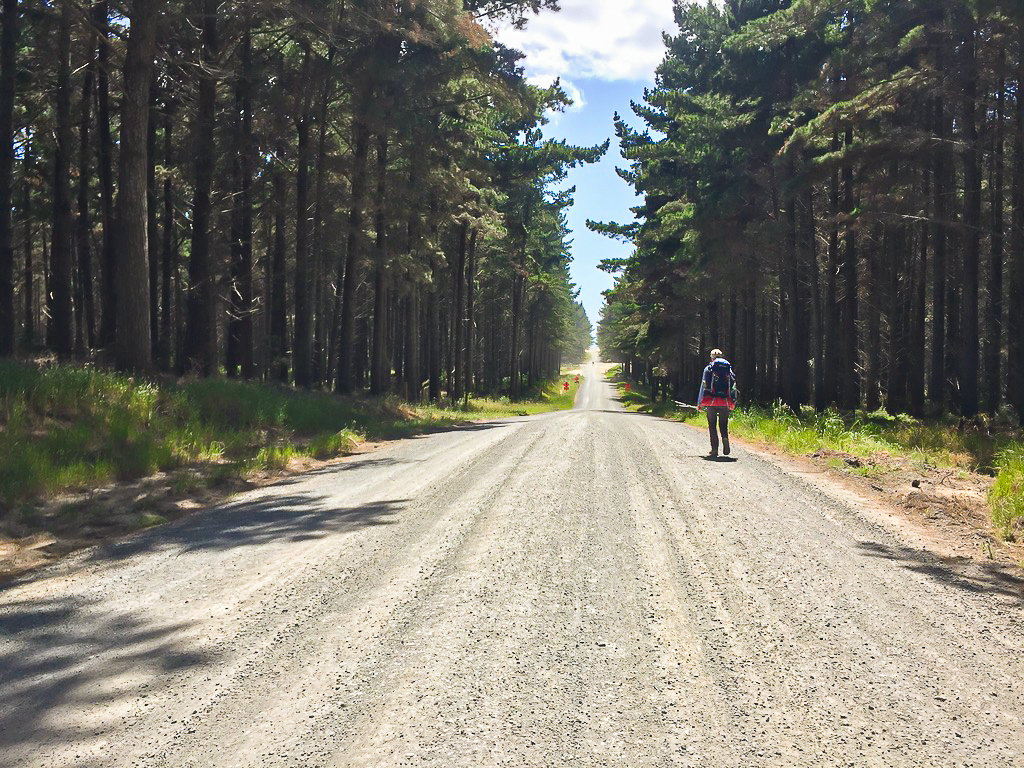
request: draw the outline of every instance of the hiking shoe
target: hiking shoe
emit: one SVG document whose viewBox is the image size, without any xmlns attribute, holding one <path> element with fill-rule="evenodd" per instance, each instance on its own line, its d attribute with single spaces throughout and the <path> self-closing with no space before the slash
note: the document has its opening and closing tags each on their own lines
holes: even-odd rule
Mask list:
<svg viewBox="0 0 1024 768">
<path fill-rule="evenodd" d="M 725 455 L 729 455 L 730 453 L 730 448 L 729 443 L 728 441 L 724 441 L 723 446 L 723 454 Z"/>
<path fill-rule="evenodd" d="M 710 459 L 711 458 L 717 458 L 718 456 L 718 452 L 717 448 L 712 448 L 709 454 Z"/>
</svg>

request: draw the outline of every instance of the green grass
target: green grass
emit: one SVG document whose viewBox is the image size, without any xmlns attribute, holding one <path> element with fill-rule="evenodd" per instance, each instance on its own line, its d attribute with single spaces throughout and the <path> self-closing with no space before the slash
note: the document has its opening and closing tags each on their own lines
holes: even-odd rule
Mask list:
<svg viewBox="0 0 1024 768">
<path fill-rule="evenodd" d="M 0 510 L 68 491 L 81 491 L 166 471 L 172 474 L 172 487 L 185 491 L 208 485 L 222 485 L 256 470 L 282 470 L 295 456 L 325 459 L 353 452 L 361 441 L 402 437 L 468 420 L 492 419 L 571 407 L 577 386 L 572 380 L 568 394 L 562 391 L 561 382 L 551 383 L 526 402 L 470 399 L 467 408 L 411 407 L 392 398 L 368 400 L 223 379 L 183 380 L 164 385 L 81 366 L 61 365 L 43 368 L 13 361 L 0 361 L 0 496 Z"/>
<path fill-rule="evenodd" d="M 460 407 L 437 405 L 424 405 L 416 408 L 419 418 L 419 425 L 426 427 L 466 420 L 487 420 L 530 415 L 559 410 L 572 409 L 578 389 L 582 382 L 577 383 L 574 376 L 563 375 L 555 381 L 546 383 L 539 391 L 528 394 L 528 399 L 512 402 L 506 396 L 494 399 L 488 398 L 472 397 Z M 569 389 L 565 391 L 564 382 L 569 382 Z"/>
<path fill-rule="evenodd" d="M 729 426 L 739 435 L 770 440 L 795 453 L 814 453 L 822 451 L 839 451 L 866 459 L 880 453 L 905 456 L 912 460 L 933 466 L 955 468 L 994 474 L 996 453 L 1011 440 L 1010 433 L 993 433 L 977 428 L 959 428 L 954 419 L 916 419 L 904 414 L 893 416 L 881 411 L 870 413 L 859 411 L 847 414 L 831 409 L 818 413 L 807 411 L 799 417 L 779 402 L 771 409 L 751 407 L 737 411 Z"/>
<path fill-rule="evenodd" d="M 1005 446 L 997 455 L 996 460 L 998 471 L 995 483 L 989 494 L 989 501 L 992 507 L 993 522 L 1006 540 L 1017 540 L 1024 532 L 1024 442 L 1015 442 Z"/>
</svg>

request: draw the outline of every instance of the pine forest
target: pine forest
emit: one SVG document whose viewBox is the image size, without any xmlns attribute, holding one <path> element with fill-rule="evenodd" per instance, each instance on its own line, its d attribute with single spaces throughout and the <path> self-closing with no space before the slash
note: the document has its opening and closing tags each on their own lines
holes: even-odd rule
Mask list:
<svg viewBox="0 0 1024 768">
<path fill-rule="evenodd" d="M 667 54 L 630 120 L 616 116 L 616 132 L 627 167 L 619 173 L 641 195 L 635 222 L 588 222 L 591 228 L 634 245 L 633 255 L 601 265 L 617 276 L 598 328 L 599 344 L 644 376 L 655 372 L 691 400 L 710 345 L 730 350 L 745 402 L 875 411 L 920 415 L 951 413 L 967 418 L 1010 408 L 1024 414 L 1024 106 L 1024 4 L 1015 0 L 727 0 L 723 3 L 675 3 L 676 28 L 665 35 Z"/>
<path fill-rule="evenodd" d="M 67 360 L 92 360 L 134 373 L 240 377 L 348 393 L 396 394 L 412 402 L 483 391 L 518 397 L 589 345 L 591 328 L 569 276 L 568 170 L 602 157 L 608 145 L 581 147 L 544 137 L 546 117 L 570 103 L 557 81 L 541 88 L 526 81 L 520 53 L 493 40 L 491 24 L 525 25 L 534 13 L 557 11 L 556 0 L 293 0 L 289 2 L 2 0 L 0 67 L 0 168 L 0 356 L 46 353 Z M 635 375 L 653 378 L 686 400 L 712 345 L 730 350 L 745 402 L 914 414 L 1024 412 L 1024 125 L 1019 83 L 1024 73 L 1024 9 L 1018 0 L 735 0 L 677 3 L 664 59 L 629 119 L 614 117 L 625 180 L 641 198 L 632 222 L 589 222 L 590 228 L 631 244 L 631 256 L 602 263 L 615 276 L 598 329 L 599 345 Z"/>
<path fill-rule="evenodd" d="M 570 103 L 557 81 L 545 88 L 526 82 L 519 53 L 492 41 L 489 24 L 521 25 L 540 10 L 558 10 L 555 0 L 292 0 L 285 2 L 194 0 L 2 0 L 0 84 L 0 356 L 50 355 L 59 360 L 91 361 L 131 373 L 237 377 L 347 393 L 395 394 L 413 402 L 481 390 L 518 397 L 537 381 L 557 375 L 564 355 L 579 357 L 590 344 L 591 327 L 570 280 L 565 210 L 573 191 L 561 183 L 570 168 L 599 159 L 608 146 L 578 147 L 544 137 L 546 116 Z"/>
</svg>

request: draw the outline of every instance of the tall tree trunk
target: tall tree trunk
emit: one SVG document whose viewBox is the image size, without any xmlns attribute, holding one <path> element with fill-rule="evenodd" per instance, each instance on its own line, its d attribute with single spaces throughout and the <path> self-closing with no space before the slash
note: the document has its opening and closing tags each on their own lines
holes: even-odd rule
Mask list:
<svg viewBox="0 0 1024 768">
<path fill-rule="evenodd" d="M 928 391 L 930 402 L 943 408 L 946 404 L 946 331 L 947 313 L 946 302 L 947 288 L 946 284 L 947 266 L 947 211 L 946 204 L 948 185 L 945 142 L 947 121 L 944 102 L 940 96 L 935 105 L 935 130 L 936 146 L 932 160 L 934 225 L 932 229 L 933 251 L 932 267 L 931 358 Z"/>
<path fill-rule="evenodd" d="M 899 224 L 891 227 L 891 246 L 887 261 L 888 276 L 887 309 L 889 332 L 889 349 L 887 375 L 886 406 L 890 414 L 904 413 L 907 408 L 908 363 L 907 336 L 907 308 L 911 297 L 907 290 L 908 277 L 905 268 L 908 250 L 905 225 Z M 894 165 L 894 177 L 898 173 Z"/>
<path fill-rule="evenodd" d="M 947 327 L 947 352 L 945 362 L 945 379 L 947 386 L 946 402 L 957 407 L 961 400 L 960 385 L 962 355 L 960 342 L 961 326 L 961 298 L 960 281 L 947 278 L 946 289 Z M 955 230 L 949 233 L 948 274 L 952 276 L 958 275 L 962 267 L 961 253 L 958 249 L 959 232 Z M 950 182 L 949 189 L 955 186 Z M 951 174 L 954 168 L 949 168 Z"/>
<path fill-rule="evenodd" d="M 431 251 L 430 260 L 430 266 L 432 279 L 427 289 L 427 347 L 426 354 L 427 362 L 428 398 L 430 402 L 441 402 L 441 358 L 440 298 L 437 287 L 440 283 L 441 276 L 436 257 Z"/>
<path fill-rule="evenodd" d="M 489 301 L 488 305 L 490 309 L 490 317 L 488 338 L 490 351 L 488 369 L 491 373 L 489 382 L 491 391 L 496 394 L 500 391 L 504 370 L 504 362 L 507 358 L 502 349 L 501 341 L 504 337 L 501 331 L 501 315 L 497 301 Z"/>
<path fill-rule="evenodd" d="M 1011 215 L 1012 219 L 1009 261 L 1009 303 L 1007 317 L 1009 400 L 1020 420 L 1024 420 L 1024 101 L 1018 89 L 1015 100 L 1014 116 L 1012 190 Z M 1016 79 L 1018 84 L 1024 82 L 1024 28 L 1020 28 L 1017 37 L 1017 62 Z"/>
<path fill-rule="evenodd" d="M 242 130 L 243 144 L 239 151 L 242 156 L 242 172 L 240 232 L 241 239 L 240 270 L 237 276 L 240 308 L 243 314 L 239 330 L 240 361 L 242 377 L 249 380 L 256 375 L 254 316 L 253 235 L 253 178 L 257 148 L 253 130 L 253 109 L 251 91 L 251 43 L 248 28 L 246 34 L 245 56 L 243 63 L 246 75 L 242 104 L 243 113 Z"/>
<path fill-rule="evenodd" d="M 961 116 L 963 141 L 961 154 L 964 174 L 963 261 L 961 312 L 960 411 L 963 417 L 972 417 L 978 413 L 978 355 L 979 351 L 978 318 L 981 205 L 981 190 L 982 184 L 978 154 L 977 107 L 977 82 L 976 37 L 973 21 L 969 19 L 965 20 L 964 60 L 964 75 Z"/>
<path fill-rule="evenodd" d="M 848 226 L 844 239 L 845 252 L 840 271 L 842 282 L 841 312 L 842 324 L 842 384 L 841 407 L 847 410 L 854 410 L 860 406 L 860 386 L 857 368 L 858 356 L 858 277 L 856 236 L 852 227 Z M 855 209 L 854 188 L 854 176 L 852 164 L 848 161 L 843 167 L 842 173 L 844 192 L 844 210 L 851 216 Z M 846 127 L 845 144 L 848 150 L 853 147 L 853 127 Z"/>
<path fill-rule="evenodd" d="M 1005 66 L 1006 54 L 1005 47 L 1001 45 L 997 58 L 997 85 L 994 135 L 993 139 L 991 191 L 991 216 L 990 257 L 988 273 L 988 301 L 986 305 L 986 325 L 984 337 L 984 377 L 986 384 L 984 395 L 986 408 L 989 413 L 995 413 L 1001 402 L 1001 358 L 1003 347 L 1003 322 L 1004 216 L 1004 131 L 1005 109 Z"/>
<path fill-rule="evenodd" d="M 405 348 L 403 374 L 405 385 L 405 397 L 409 402 L 418 403 L 421 399 L 422 368 L 421 353 L 421 284 L 419 274 L 419 265 L 421 261 L 421 232 L 420 221 L 421 211 L 418 205 L 414 203 L 407 209 L 406 228 L 406 251 L 413 266 L 407 272 L 408 291 Z M 415 153 L 410 162 L 408 187 L 414 194 L 418 191 L 420 180 L 423 176 L 424 160 L 421 153 Z"/>
<path fill-rule="evenodd" d="M 908 364 L 908 406 L 910 414 L 917 417 L 923 416 L 925 411 L 925 373 L 926 351 L 927 295 L 929 232 L 928 215 L 930 207 L 930 179 L 927 172 L 920 172 L 921 185 L 921 198 L 925 207 L 925 220 L 918 228 L 918 238 L 917 256 L 910 270 L 912 286 L 912 315 L 910 329 Z"/>
<path fill-rule="evenodd" d="M 527 306 L 525 323 L 526 333 L 526 352 L 525 356 L 527 391 L 533 392 L 536 381 L 536 372 L 538 353 L 538 315 L 536 306 Z"/>
<path fill-rule="evenodd" d="M 0 143 L 0 231 L 0 357 L 13 355 L 17 346 L 17 330 L 14 283 L 14 263 L 15 259 L 12 216 L 14 156 L 13 135 L 13 119 L 16 91 L 17 50 L 19 29 L 19 3 L 15 0 L 3 0 L 0 36 Z M 26 302 L 31 303 L 31 294 L 26 290 Z"/>
<path fill-rule="evenodd" d="M 380 396 L 387 393 L 390 374 L 387 351 L 388 343 L 386 330 L 388 266 L 387 261 L 386 175 L 388 159 L 388 147 L 389 141 L 387 129 L 382 128 L 377 137 L 376 162 L 376 185 L 375 204 L 374 301 L 373 334 L 371 351 L 370 388 L 371 395 Z"/>
<path fill-rule="evenodd" d="M 92 259 L 90 243 L 92 224 L 90 208 L 91 152 L 90 132 L 92 116 L 91 107 L 94 93 L 96 62 L 92 59 L 86 66 L 82 87 L 81 112 L 79 126 L 78 195 L 77 244 L 79 283 L 77 306 L 82 314 L 82 323 L 85 329 L 85 343 L 91 350 L 96 344 L 96 332 Z M 90 50 L 96 50 L 96 35 L 94 31 L 90 36 Z"/>
<path fill-rule="evenodd" d="M 839 402 L 841 389 L 840 338 L 841 313 L 837 293 L 837 273 L 840 264 L 839 247 L 839 172 L 837 168 L 831 173 L 829 189 L 829 200 L 831 219 L 826 261 L 826 273 L 823 317 L 822 364 L 824 377 L 823 390 L 817 404 L 824 408 Z M 839 132 L 835 129 L 832 140 L 832 153 L 837 154 L 840 148 Z"/>
<path fill-rule="evenodd" d="M 214 131 L 215 127 L 217 78 L 215 69 L 218 52 L 218 0 L 202 0 L 202 11 L 200 27 L 202 31 L 202 65 L 198 77 L 198 98 L 195 135 L 195 186 L 192 218 L 193 226 L 191 253 L 189 264 L 189 286 L 184 357 L 179 366 L 185 371 L 193 371 L 204 376 L 212 376 L 216 371 L 216 333 L 214 313 L 214 280 L 211 249 L 212 209 L 212 192 L 216 157 Z"/>
<path fill-rule="evenodd" d="M 772 402 L 778 398 L 780 389 L 778 379 L 778 361 L 777 354 L 778 348 L 777 316 L 776 305 L 771 298 L 766 296 L 764 300 L 765 306 L 764 319 L 765 359 L 765 371 L 763 379 L 763 392 L 762 397 L 764 402 Z M 701 347 L 703 351 L 706 347 L 702 341 Z"/>
<path fill-rule="evenodd" d="M 365 117 L 371 95 L 367 92 L 362 92 L 357 95 L 357 105 L 354 111 L 352 169 L 345 264 L 341 301 L 341 322 L 339 334 L 338 367 L 336 390 L 342 394 L 350 394 L 353 390 L 353 362 L 355 335 L 355 301 L 358 276 L 357 269 L 360 259 L 365 199 L 367 186 L 370 133 Z"/>
<path fill-rule="evenodd" d="M 404 362 L 405 338 L 404 334 L 405 308 L 405 298 L 402 281 L 389 271 L 388 277 L 387 346 L 386 369 L 388 390 L 399 394 L 403 391 L 404 373 L 403 368 Z"/>
<path fill-rule="evenodd" d="M 333 285 L 333 305 L 328 332 L 327 347 L 327 383 L 336 387 L 337 375 L 337 363 L 339 343 L 339 337 L 341 314 L 341 297 L 342 287 L 344 283 L 345 256 L 342 252 L 337 258 L 335 265 L 335 277 Z"/>
<path fill-rule="evenodd" d="M 466 333 L 467 337 L 466 346 L 467 353 L 466 368 L 466 392 L 471 393 L 476 390 L 477 384 L 475 369 L 476 327 L 475 321 L 476 281 L 477 261 L 476 254 L 479 231 L 475 226 L 471 233 L 466 271 L 466 287 L 467 291 L 466 312 Z"/>
<path fill-rule="evenodd" d="M 406 385 L 406 398 L 409 402 L 418 403 L 421 399 L 421 394 L 420 331 L 420 300 L 421 288 L 417 281 L 411 279 L 407 307 L 405 364 L 403 369 Z"/>
<path fill-rule="evenodd" d="M 310 132 L 312 113 L 308 96 L 303 93 L 295 124 L 297 139 L 296 208 L 295 257 L 295 333 L 293 345 L 293 364 L 295 385 L 308 389 L 313 384 L 312 353 L 314 322 L 311 290 L 312 278 L 309 260 L 309 229 L 310 207 L 309 194 Z M 307 47 L 303 69 L 306 79 L 311 74 L 312 51 Z"/>
<path fill-rule="evenodd" d="M 39 323 L 44 326 L 45 345 L 52 348 L 52 325 L 48 322 L 48 318 L 52 317 L 52 293 L 50 289 L 50 251 L 46 228 L 43 226 L 41 242 L 41 263 L 43 272 L 41 290 L 42 295 L 39 302 L 40 312 Z"/>
<path fill-rule="evenodd" d="M 107 347 L 114 345 L 116 338 L 117 316 L 117 251 L 115 222 L 114 173 L 114 145 L 111 130 L 111 115 L 109 91 L 110 53 L 109 7 L 107 0 L 97 0 L 92 4 L 93 22 L 99 33 L 98 47 L 96 52 L 97 72 L 97 159 L 100 188 L 102 226 L 102 252 L 100 261 L 102 266 L 100 346 Z M 152 0 L 155 5 L 162 0 Z"/>
<path fill-rule="evenodd" d="M 163 186 L 163 215 L 161 273 L 162 294 L 158 359 L 162 370 L 170 370 L 175 344 L 172 322 L 172 306 L 175 302 L 172 284 L 173 277 L 178 268 L 175 229 L 174 206 L 174 192 L 172 175 L 169 171 L 165 176 Z M 173 166 L 173 117 L 174 111 L 168 98 L 164 111 L 164 161 L 168 170 Z"/>
<path fill-rule="evenodd" d="M 150 88 L 156 44 L 156 27 L 164 0 L 131 0 L 131 26 L 125 61 L 122 111 L 116 232 L 118 236 L 116 253 L 117 271 L 117 304 L 116 365 L 122 371 L 148 372 L 152 366 L 149 321 L 148 291 L 140 290 L 148 281 L 147 196 L 147 146 L 150 111 Z"/>
<path fill-rule="evenodd" d="M 30 180 L 33 168 L 32 144 L 27 140 L 24 146 L 23 164 L 23 201 L 21 214 L 23 218 L 24 284 L 24 322 L 23 337 L 26 348 L 31 349 L 34 344 L 36 323 L 35 318 L 35 287 L 33 257 L 33 246 L 32 187 Z"/>
<path fill-rule="evenodd" d="M 158 82 L 155 77 L 151 85 L 151 109 L 148 128 L 147 153 L 147 206 L 148 216 L 147 229 L 149 265 L 150 321 L 151 346 L 154 361 L 159 359 L 159 317 L 160 261 L 159 257 L 161 240 L 158 225 L 158 215 L 160 203 L 156 174 L 158 109 L 157 108 Z"/>
<path fill-rule="evenodd" d="M 813 382 L 812 377 L 808 374 L 812 336 L 814 332 L 810 303 L 806 294 L 805 281 L 811 279 L 805 256 L 805 249 L 800 241 L 798 219 L 792 222 L 794 229 L 793 269 L 791 287 L 793 301 L 792 318 L 794 325 L 790 364 L 794 366 L 797 373 L 793 381 L 794 408 L 798 409 L 809 401 L 809 385 Z M 795 194 L 792 201 L 794 212 L 798 214 L 799 201 Z"/>
<path fill-rule="evenodd" d="M 331 347 L 329 328 L 332 317 L 327 311 L 329 282 L 325 277 L 330 273 L 324 241 L 325 213 L 328 207 L 327 174 L 328 167 L 327 140 L 331 128 L 329 111 L 335 88 L 337 67 L 335 63 L 336 51 L 333 45 L 328 50 L 323 88 L 321 93 L 318 116 L 318 141 L 315 180 L 312 251 L 315 305 L 315 327 L 313 345 L 314 380 L 327 385 L 330 374 L 330 359 L 334 356 Z"/>
<path fill-rule="evenodd" d="M 787 204 L 787 241 L 784 272 L 785 278 L 784 294 L 786 298 L 784 316 L 786 339 L 784 366 L 784 390 L 787 404 L 797 413 L 807 400 L 808 365 L 811 325 L 801 284 L 801 273 L 806 269 L 803 263 L 798 220 L 798 200 L 795 194 L 790 194 Z M 796 169 L 791 163 L 787 171 L 789 179 L 794 179 Z"/>
<path fill-rule="evenodd" d="M 284 384 L 288 383 L 288 242 L 286 230 L 286 208 L 288 204 L 288 178 L 285 166 L 285 147 L 280 143 L 273 164 L 273 211 L 274 215 L 273 238 L 273 249 L 270 260 L 270 374 L 273 379 Z"/>
<path fill-rule="evenodd" d="M 525 311 L 528 275 L 527 268 L 527 244 L 529 228 L 532 221 L 532 202 L 528 197 L 524 202 L 521 222 L 516 223 L 519 229 L 516 254 L 514 258 L 512 281 L 511 331 L 509 357 L 510 361 L 510 399 L 514 401 L 520 398 L 521 390 L 521 343 L 523 320 Z"/>
<path fill-rule="evenodd" d="M 459 224 L 458 246 L 454 268 L 453 282 L 454 290 L 453 300 L 454 362 L 454 379 L 450 394 L 453 406 L 457 405 L 464 396 L 464 356 L 465 334 L 465 299 L 464 282 L 468 243 L 468 235 L 469 223 L 464 220 Z"/>
<path fill-rule="evenodd" d="M 227 371 L 230 376 L 241 374 L 246 380 L 254 376 L 253 294 L 253 245 L 252 194 L 253 154 L 251 86 L 251 47 L 250 20 L 246 18 L 246 26 L 241 43 L 242 70 L 235 84 L 235 123 L 236 151 L 232 169 L 235 182 L 236 198 L 232 208 L 231 265 L 231 281 L 227 357 Z"/>
<path fill-rule="evenodd" d="M 51 343 L 57 355 L 66 357 L 72 355 L 74 343 L 73 284 L 73 221 L 70 186 L 70 165 L 72 134 L 70 72 L 71 21 L 72 8 L 70 0 L 62 0 L 59 9 L 57 78 L 55 94 L 56 104 L 56 145 L 54 157 L 53 237 L 51 251 Z"/>
<path fill-rule="evenodd" d="M 514 401 L 519 399 L 521 392 L 521 343 L 526 279 L 518 270 L 526 268 L 518 265 L 512 281 L 512 309 L 510 345 L 509 355 L 510 363 L 510 399 Z M 522 258 L 525 262 L 525 253 Z"/>
<path fill-rule="evenodd" d="M 355 359 L 355 385 L 358 392 L 367 388 L 370 334 L 371 334 L 370 319 L 365 314 L 357 321 L 357 349 Z"/>
<path fill-rule="evenodd" d="M 287 383 L 289 379 L 288 349 L 286 221 L 287 191 L 287 174 L 284 163 L 285 149 L 281 143 L 276 150 L 273 168 L 273 204 L 275 220 L 274 234 L 270 270 L 270 320 L 269 324 L 270 344 L 270 370 L 271 378 L 282 383 Z"/>
<path fill-rule="evenodd" d="M 867 304 L 865 321 L 867 334 L 864 352 L 865 358 L 864 395 L 866 411 L 872 412 L 878 409 L 881 403 L 880 388 L 881 360 L 881 314 L 883 310 L 880 292 L 882 265 L 891 255 L 890 234 L 882 225 L 876 225 L 873 239 L 876 246 L 867 248 L 866 258 L 868 270 L 865 287 Z"/>
<path fill-rule="evenodd" d="M 808 345 L 806 353 L 814 362 L 814 405 L 816 410 L 823 410 L 825 406 L 823 396 L 825 377 L 823 360 L 824 356 L 823 334 L 825 307 L 822 306 L 821 287 L 814 210 L 814 187 L 808 184 L 805 193 L 803 232 L 803 247 L 806 252 L 806 261 L 810 286 L 810 296 L 807 304 L 811 310 L 806 336 L 813 334 L 813 352 Z M 805 398 L 809 400 L 809 393 L 805 392 Z"/>
<path fill-rule="evenodd" d="M 757 305 L 758 307 L 756 276 L 751 274 L 749 285 L 744 288 L 744 349 L 741 372 L 737 374 L 738 380 L 741 374 L 746 380 L 738 381 L 738 389 L 745 402 L 749 403 L 754 401 L 758 388 L 759 357 L 758 350 Z M 687 378 L 687 387 L 691 379 Z M 686 401 L 691 401 L 687 396 Z"/>
<path fill-rule="evenodd" d="M 784 250 L 780 255 L 780 265 L 778 277 L 779 289 L 779 323 L 783 332 L 780 341 L 779 353 L 781 365 L 781 377 L 783 400 L 794 412 L 799 413 L 801 403 L 797 391 L 797 378 L 804 375 L 804 371 L 798 369 L 796 351 L 796 339 L 799 332 L 797 316 L 797 241 L 795 200 L 790 196 L 786 201 L 786 237 Z M 720 344 L 717 332 L 712 337 L 711 344 Z M 716 300 L 712 315 L 717 318 L 718 309 Z"/>
</svg>

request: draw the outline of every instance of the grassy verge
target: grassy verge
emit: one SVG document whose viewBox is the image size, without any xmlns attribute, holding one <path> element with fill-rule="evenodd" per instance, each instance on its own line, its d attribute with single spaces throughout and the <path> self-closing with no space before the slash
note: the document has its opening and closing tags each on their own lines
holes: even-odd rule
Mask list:
<svg viewBox="0 0 1024 768">
<path fill-rule="evenodd" d="M 730 420 L 730 433 L 738 437 L 772 443 L 792 454 L 834 456 L 826 461 L 851 473 L 867 475 L 884 471 L 879 465 L 867 460 L 883 455 L 900 456 L 922 465 L 996 475 L 995 484 L 989 496 L 994 526 L 1005 540 L 1016 540 L 1024 531 L 1024 442 L 1013 431 L 973 427 L 961 428 L 953 418 L 923 420 L 904 415 L 893 416 L 881 411 L 870 413 L 861 411 L 847 414 L 832 410 L 816 413 L 809 410 L 799 417 L 779 402 L 771 409 L 752 407 L 737 409 Z M 685 421 L 696 426 L 706 427 L 704 415 L 678 409 L 671 402 L 651 404 L 645 388 L 638 392 L 635 383 L 627 389 L 625 380 L 617 381 L 620 396 L 627 407 Z M 854 457 L 866 461 L 851 467 L 844 457 Z"/>
<path fill-rule="evenodd" d="M 1024 527 L 1024 442 L 1015 442 L 1006 446 L 997 454 L 996 463 L 998 469 L 995 484 L 990 493 L 989 500 L 992 507 L 993 522 L 1008 541 L 1019 537 Z"/>
<path fill-rule="evenodd" d="M 571 407 L 576 385 L 565 391 L 561 381 L 551 383 L 528 403 L 471 399 L 465 408 L 411 407 L 396 400 L 364 400 L 228 380 L 187 380 L 160 384 L 82 367 L 60 365 L 43 369 L 9 360 L 0 362 L 0 508 L 9 509 L 20 503 L 144 477 L 161 471 L 175 474 L 174 483 L 186 490 L 198 483 L 219 484 L 255 471 L 283 469 L 293 457 L 329 458 L 352 452 L 361 441 L 398 438 L 465 421 L 506 417 Z"/>
</svg>

